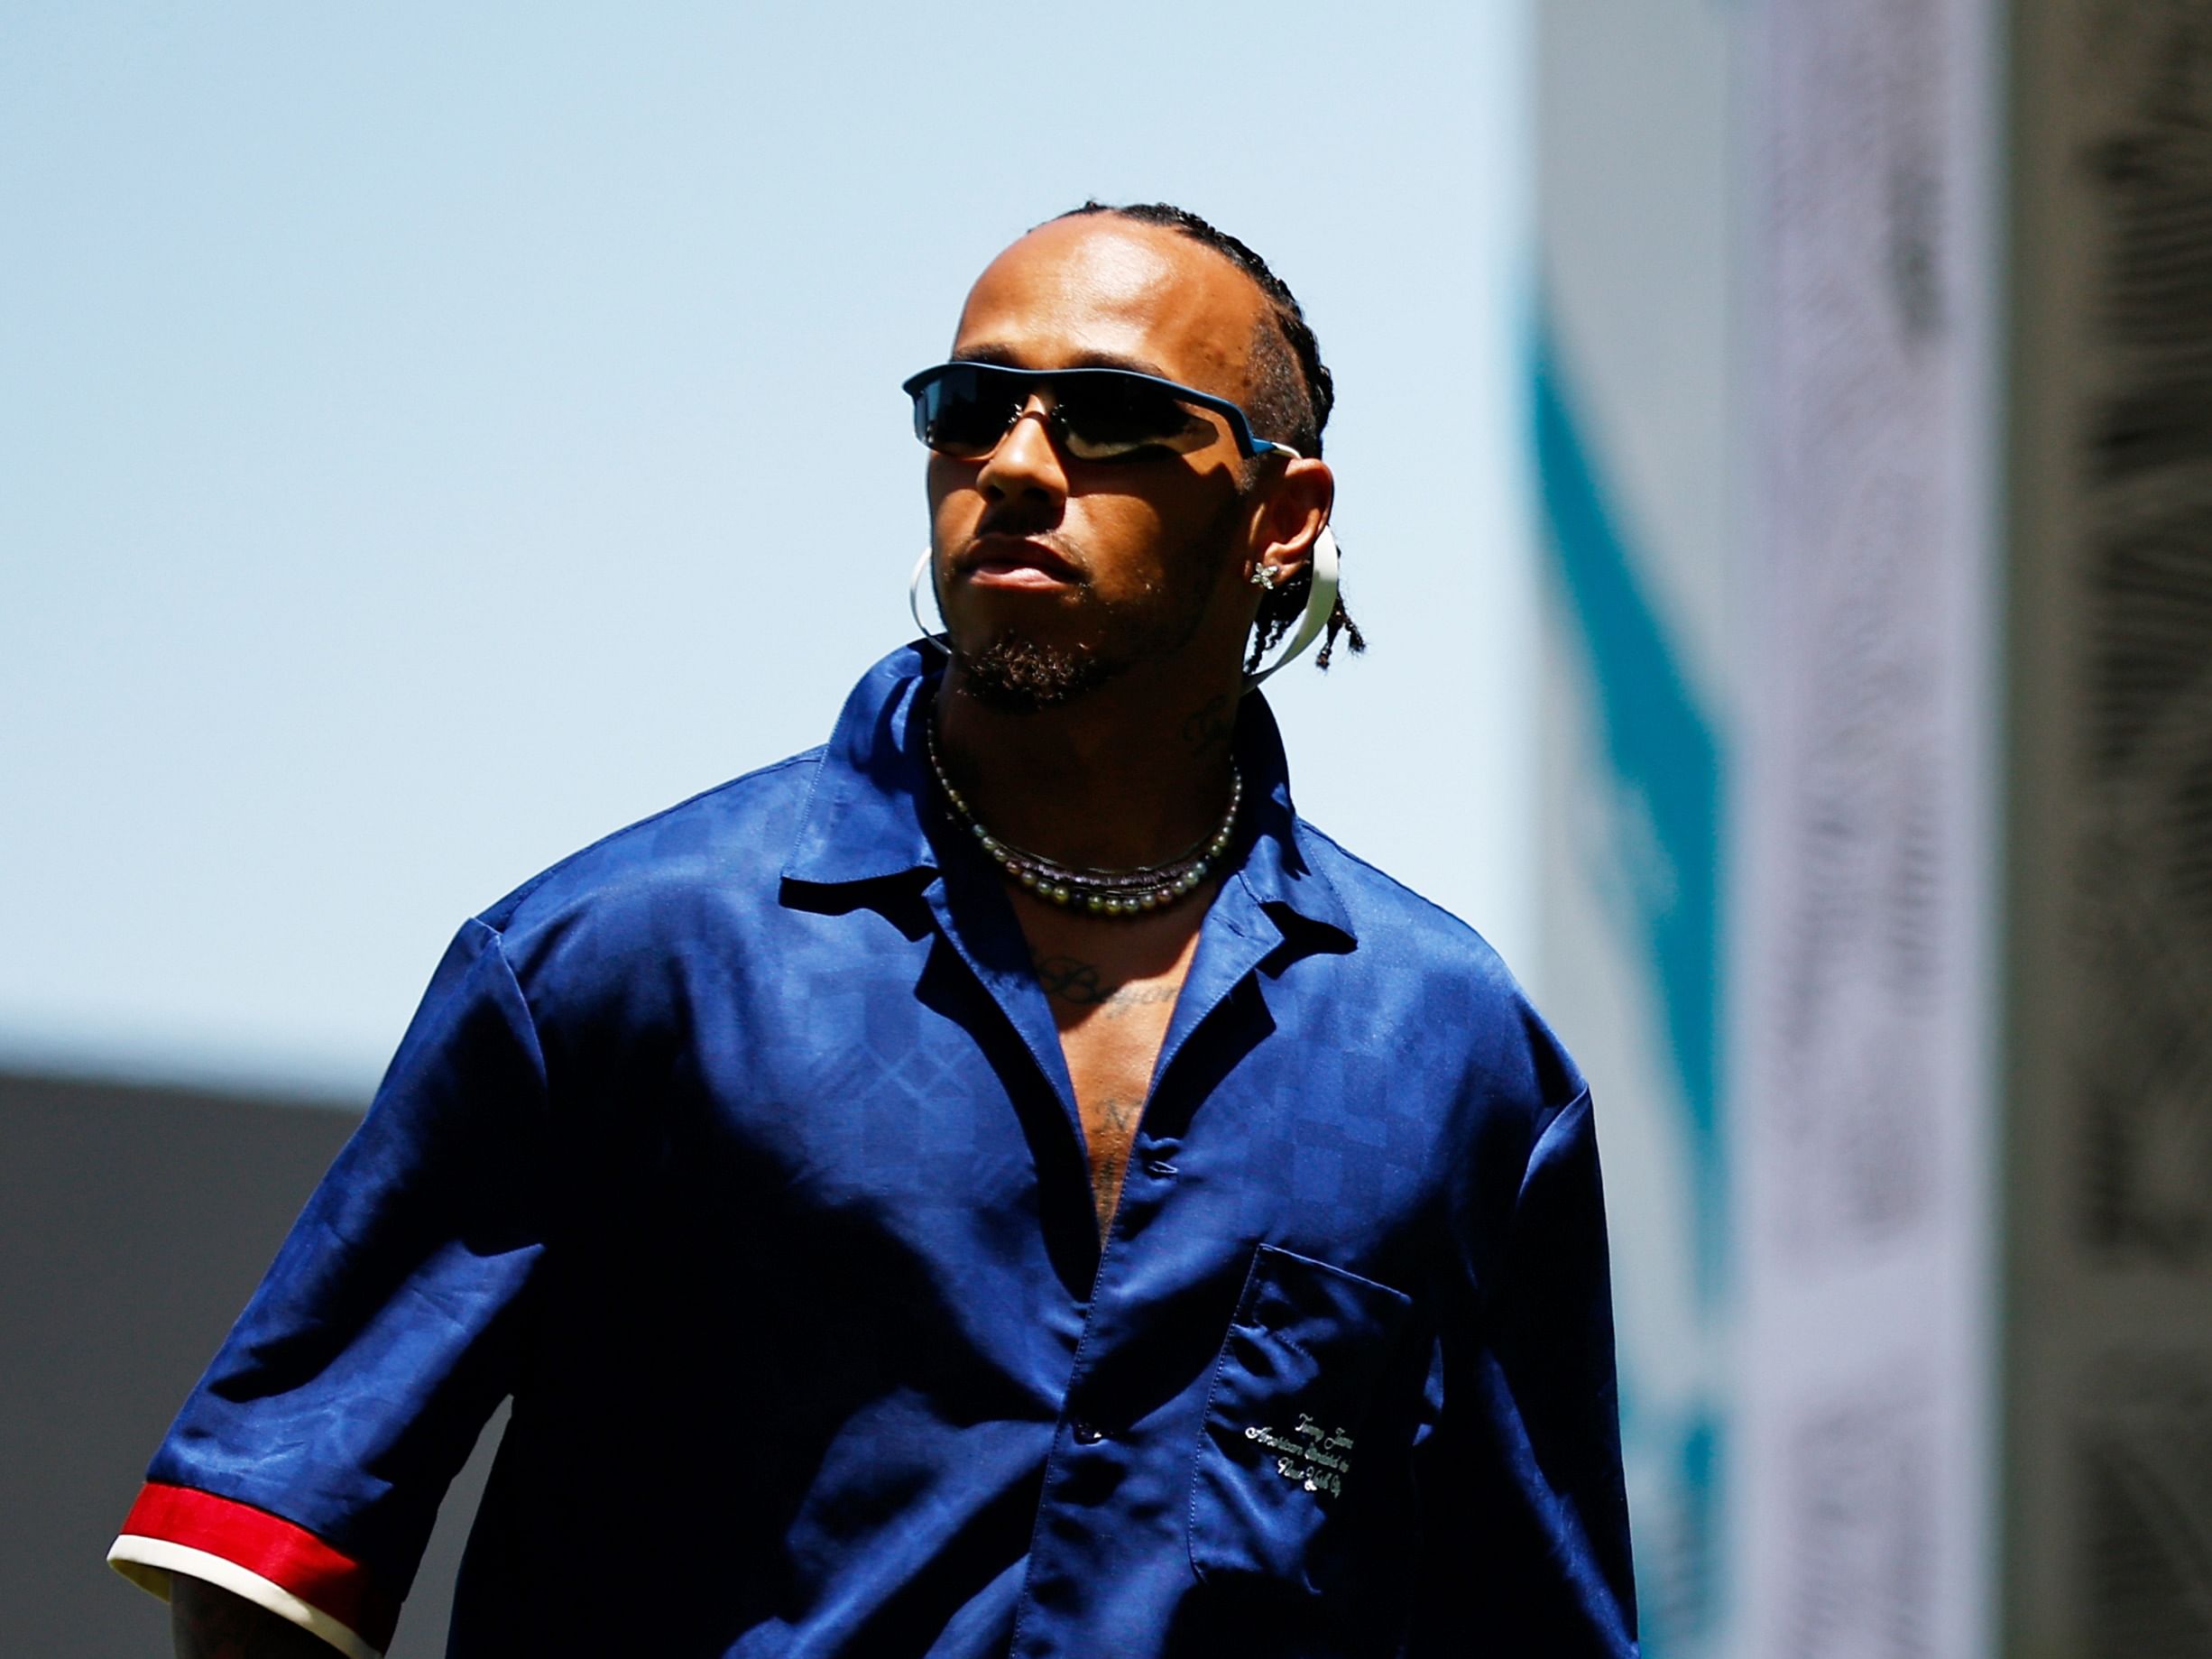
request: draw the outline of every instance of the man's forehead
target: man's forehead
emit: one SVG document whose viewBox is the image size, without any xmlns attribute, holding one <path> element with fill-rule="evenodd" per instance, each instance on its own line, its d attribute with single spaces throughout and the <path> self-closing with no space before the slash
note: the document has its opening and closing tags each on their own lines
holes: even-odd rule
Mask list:
<svg viewBox="0 0 2212 1659">
<path fill-rule="evenodd" d="M 1026 367 L 1067 366 L 1083 363 L 1121 363 L 1231 397 L 1244 392 L 1251 342 L 1265 303 L 1255 283 L 1228 260 L 1178 231 L 1101 214 L 1050 221 L 1015 243 L 991 262 L 968 294 L 953 350 L 955 356 L 981 355 Z"/>
</svg>

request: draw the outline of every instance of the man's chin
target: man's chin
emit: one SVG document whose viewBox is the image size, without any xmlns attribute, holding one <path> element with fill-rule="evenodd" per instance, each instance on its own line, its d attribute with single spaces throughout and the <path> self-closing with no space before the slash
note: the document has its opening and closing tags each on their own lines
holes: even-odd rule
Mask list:
<svg viewBox="0 0 2212 1659">
<path fill-rule="evenodd" d="M 961 692 L 999 713 L 1028 714 L 1065 705 L 1114 677 L 1127 666 L 1090 650 L 1002 634 L 972 651 L 954 647 L 954 659 L 959 669 Z"/>
</svg>

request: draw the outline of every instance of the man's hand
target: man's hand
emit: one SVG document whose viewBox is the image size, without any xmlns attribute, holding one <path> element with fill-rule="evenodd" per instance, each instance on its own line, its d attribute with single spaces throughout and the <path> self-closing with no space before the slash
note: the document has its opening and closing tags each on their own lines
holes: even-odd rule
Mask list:
<svg viewBox="0 0 2212 1659">
<path fill-rule="evenodd" d="M 331 1659 L 336 1650 L 311 1633 L 230 1591 L 180 1572 L 172 1576 L 171 1597 L 173 1649 L 176 1659 Z"/>
</svg>

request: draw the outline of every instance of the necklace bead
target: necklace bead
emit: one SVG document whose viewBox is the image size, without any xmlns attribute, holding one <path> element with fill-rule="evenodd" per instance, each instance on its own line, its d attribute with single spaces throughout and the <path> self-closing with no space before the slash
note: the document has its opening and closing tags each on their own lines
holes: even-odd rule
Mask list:
<svg viewBox="0 0 2212 1659">
<path fill-rule="evenodd" d="M 1140 917 L 1176 902 L 1202 885 L 1213 864 L 1231 845 L 1242 796 L 1241 774 L 1232 766 L 1228 806 L 1215 829 L 1180 856 L 1157 864 L 1122 870 L 1100 870 L 1069 866 L 1008 843 L 988 832 L 951 782 L 939 756 L 933 724 L 924 723 L 925 749 L 935 783 L 955 818 L 968 828 L 981 848 L 1011 880 L 1052 904 L 1109 918 Z"/>
</svg>

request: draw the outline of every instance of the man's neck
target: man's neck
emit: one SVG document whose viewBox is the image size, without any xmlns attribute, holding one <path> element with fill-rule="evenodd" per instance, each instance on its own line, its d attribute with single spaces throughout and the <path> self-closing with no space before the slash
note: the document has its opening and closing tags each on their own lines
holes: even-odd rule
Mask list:
<svg viewBox="0 0 2212 1659">
<path fill-rule="evenodd" d="M 1229 795 L 1230 739 L 1240 686 L 1194 686 L 1188 677 L 1127 673 L 1059 706 L 1027 712 L 1000 710 L 963 691 L 957 665 L 949 668 L 935 714 L 942 760 L 978 821 L 1002 840 L 1062 862 L 1101 868 L 1129 868 L 1159 862 L 1178 855 L 1216 826 Z"/>
</svg>

